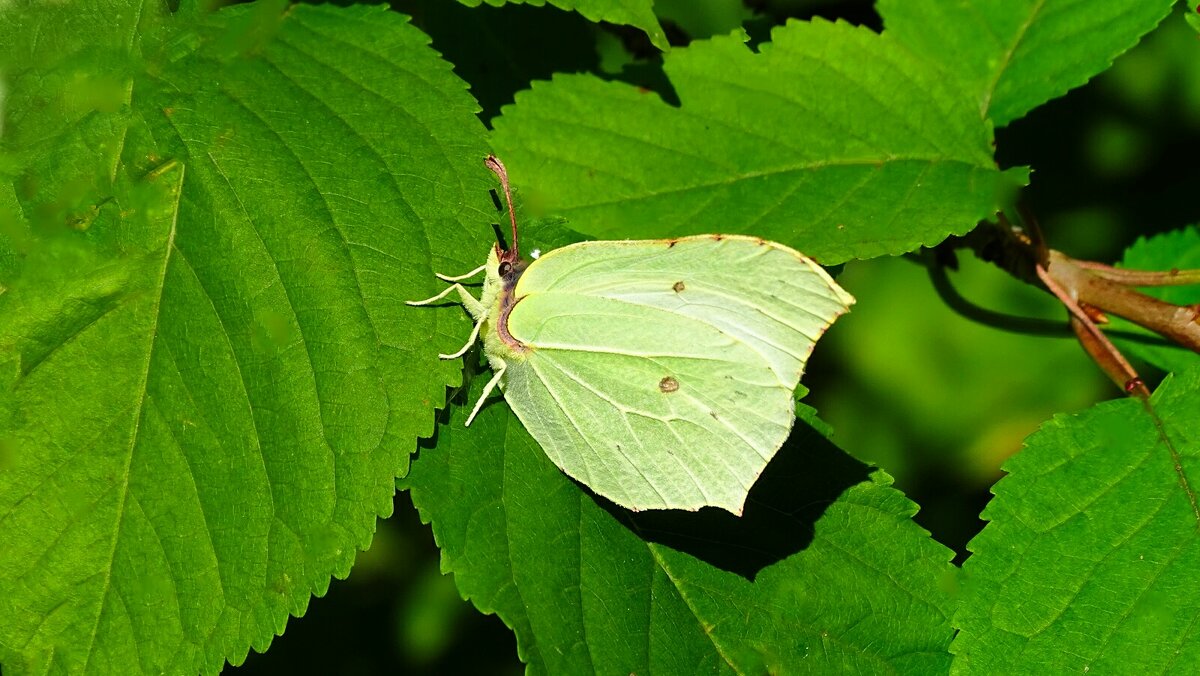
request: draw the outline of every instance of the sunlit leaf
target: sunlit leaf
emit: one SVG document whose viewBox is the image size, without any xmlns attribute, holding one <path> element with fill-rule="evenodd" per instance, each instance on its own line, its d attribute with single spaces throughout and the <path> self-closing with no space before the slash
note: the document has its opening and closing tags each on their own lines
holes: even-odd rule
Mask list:
<svg viewBox="0 0 1200 676">
<path fill-rule="evenodd" d="M 335 575 L 343 576 L 392 504 L 395 476 L 404 472 L 417 437 L 432 432 L 432 409 L 460 374 L 435 358 L 462 322 L 439 326 L 446 314 L 410 312 L 401 302 L 430 288 L 430 274 L 464 251 L 486 248 L 488 204 L 482 128 L 462 84 L 403 17 L 377 7 L 243 5 L 190 21 L 136 5 L 40 5 L 3 24 L 0 43 L 25 49 L 9 60 L 8 172 L 0 199 L 5 208 L 0 305 L 0 439 L 6 471 L 0 473 L 0 658 L 6 673 L 211 673 L 266 645 Z M 138 16 L 98 54 L 93 33 L 111 29 L 102 17 L 116 9 L 115 17 Z M 82 79 L 91 93 L 72 90 Z"/>
<path fill-rule="evenodd" d="M 903 252 L 969 230 L 993 211 L 1008 182 L 992 161 L 990 128 L 980 120 L 969 99 L 944 83 L 941 73 L 867 29 L 816 21 L 782 26 L 756 54 L 743 44 L 744 36 L 719 37 L 671 52 L 664 65 L 680 104 L 673 107 L 651 91 L 586 75 L 556 76 L 550 83 L 538 82 L 495 120 L 494 145 L 532 201 L 548 211 L 567 217 L 575 229 L 600 238 L 671 236 L 712 232 L 752 234 L 783 242 L 825 263 Z"/>
</svg>

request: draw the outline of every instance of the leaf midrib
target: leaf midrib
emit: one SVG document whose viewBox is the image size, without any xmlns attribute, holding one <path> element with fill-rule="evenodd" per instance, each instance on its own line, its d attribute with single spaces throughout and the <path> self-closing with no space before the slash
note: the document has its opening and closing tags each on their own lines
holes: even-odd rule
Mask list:
<svg viewBox="0 0 1200 676">
<path fill-rule="evenodd" d="M 1009 67 L 1017 49 L 1027 34 L 1029 29 L 1044 7 L 1046 0 L 1037 0 L 1037 4 L 1033 8 L 1025 22 L 1021 25 L 1006 51 L 995 68 L 991 80 L 985 90 L 980 112 L 981 118 L 987 119 L 991 108 L 991 102 L 1000 81 Z"/>
<path fill-rule="evenodd" d="M 119 507 L 114 521 L 115 525 L 107 563 L 104 569 L 104 582 L 95 616 L 95 620 L 88 641 L 88 650 L 81 671 L 87 673 L 91 658 L 95 652 L 100 623 L 106 609 L 106 602 L 111 590 L 113 568 L 129 498 L 130 479 L 134 453 L 137 447 L 141 423 L 145 413 L 150 370 L 154 356 L 166 279 L 177 230 L 179 197 L 186 167 L 181 162 L 175 187 L 171 193 L 174 203 L 172 211 L 171 226 L 162 249 L 162 261 L 156 285 L 157 294 L 153 309 L 153 324 L 146 333 L 147 345 L 145 362 L 140 375 L 140 383 L 136 389 L 137 397 L 136 413 L 131 416 L 132 428 L 130 432 L 126 463 L 121 478 Z"/>
<path fill-rule="evenodd" d="M 877 168 L 883 165 L 899 162 L 921 162 L 930 165 L 941 163 L 962 165 L 972 170 L 999 171 L 996 168 L 964 161 L 944 158 L 930 158 L 914 156 L 895 156 L 885 159 L 824 161 L 759 171 L 746 172 L 730 178 L 683 186 L 607 200 L 582 203 L 560 207 L 559 211 L 610 206 L 697 190 L 731 187 L 742 181 L 760 178 L 790 174 L 799 174 L 829 167 Z"/>
</svg>

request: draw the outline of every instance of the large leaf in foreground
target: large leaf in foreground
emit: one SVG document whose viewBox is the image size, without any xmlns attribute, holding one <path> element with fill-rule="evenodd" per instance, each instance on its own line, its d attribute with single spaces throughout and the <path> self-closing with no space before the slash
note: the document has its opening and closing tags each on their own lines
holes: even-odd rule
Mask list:
<svg viewBox="0 0 1200 676">
<path fill-rule="evenodd" d="M 958 78 L 978 102 L 980 115 L 1001 126 L 1024 116 L 1028 111 L 1084 83 L 1109 67 L 1115 57 L 1132 47 L 1169 13 L 1176 0 L 973 0 L 969 2 L 948 2 L 944 0 L 880 0 L 878 7 L 888 34 L 939 65 L 952 76 Z"/>
<path fill-rule="evenodd" d="M 463 85 L 402 17 L 379 8 L 245 5 L 206 17 L 196 30 L 146 11 L 122 59 L 124 105 L 86 107 L 76 116 L 38 117 L 34 108 L 68 94 L 12 95 L 23 107 L 8 112 L 14 138 L 40 143 L 28 157 L 16 148 L 23 172 L 0 192 L 9 237 L 3 258 L 8 289 L 0 298 L 0 453 L 6 468 L 0 477 L 0 657 L 6 673 L 196 673 L 241 660 L 251 646 L 261 649 L 336 576 L 347 574 L 356 550 L 369 544 L 377 516 L 390 512 L 395 481 L 418 437 L 432 432 L 432 413 L 458 369 L 437 363 L 434 344 L 449 349 L 460 332 L 436 325 L 445 314 L 410 311 L 401 301 L 429 293 L 431 269 L 457 268 L 460 252 L 486 250 L 481 208 L 489 211 L 482 131 Z M 70 48 L 85 62 L 89 36 L 64 35 L 52 12 L 32 13 L 20 28 L 38 31 L 54 49 Z M 115 154 L 70 130 L 90 125 L 117 126 Z M 35 70 L 16 74 L 13 83 L 44 83 Z M 86 180 L 43 181 L 79 169 Z M 36 135 L 21 132 L 24 124 L 42 125 Z M 59 165 L 28 158 L 58 157 Z M 74 187 L 65 201 L 58 186 Z"/>
<path fill-rule="evenodd" d="M 1158 421 L 1136 398 L 1103 403 L 1081 415 L 1055 417 L 1029 439 L 1025 448 L 1004 466 L 1010 474 L 995 486 L 993 500 L 982 515 L 991 522 L 970 544 L 973 554 L 964 567 L 964 594 L 955 620 L 960 632 L 953 645 L 956 673 L 1127 673 L 1134 664 L 1139 673 L 1196 673 L 1200 668 L 1200 541 L 1194 498 L 1183 489 L 1173 458 L 1173 448 L 1193 489 L 1200 484 L 1200 368 L 1165 381 L 1151 399 Z"/>
<path fill-rule="evenodd" d="M 1200 269 L 1200 228 L 1191 227 L 1158 235 L 1148 239 L 1141 238 L 1125 252 L 1121 265 L 1131 269 L 1166 271 L 1173 269 Z M 1168 372 L 1180 372 L 1200 364 L 1200 355 L 1165 339 L 1133 323 L 1114 317 L 1111 326 L 1123 330 L 1113 338 L 1121 349 Z M 1200 304 L 1200 285 L 1153 287 L 1138 289 L 1144 293 L 1178 305 Z M 1125 337 L 1132 334 L 1142 339 Z"/>
<path fill-rule="evenodd" d="M 468 429 L 462 427 L 466 410 L 460 406 L 437 431 L 436 444 L 423 447 L 404 482 L 442 550 L 443 569 L 454 573 L 459 588 L 481 611 L 498 614 L 517 634 L 519 653 L 533 673 L 939 673 L 948 667 L 951 554 L 911 521 L 914 505 L 888 485 L 890 478 L 849 458 L 803 420 L 752 490 L 742 518 L 717 510 L 630 513 L 592 495 L 557 470 L 499 398 L 487 405 Z M 475 379 L 472 398 L 481 388 L 483 376 Z"/>
<path fill-rule="evenodd" d="M 990 130 L 960 91 L 945 86 L 943 74 L 867 29 L 816 21 L 794 22 L 775 31 L 757 55 L 743 44 L 743 36 L 722 36 L 671 52 L 664 65 L 681 103 L 676 108 L 646 90 L 585 75 L 560 76 L 522 92 L 495 122 L 494 146 L 533 203 L 569 218 L 573 228 L 598 237 L 656 237 L 712 232 L 752 234 L 787 243 L 825 263 L 903 252 L 969 230 L 992 211 L 1004 180 L 992 161 Z"/>
</svg>

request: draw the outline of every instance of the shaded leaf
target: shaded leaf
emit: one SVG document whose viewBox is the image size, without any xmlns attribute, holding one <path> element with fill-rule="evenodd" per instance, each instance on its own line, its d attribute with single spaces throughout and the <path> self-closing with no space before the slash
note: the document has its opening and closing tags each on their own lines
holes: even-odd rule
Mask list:
<svg viewBox="0 0 1200 676">
<path fill-rule="evenodd" d="M 1193 488 L 1200 483 L 1200 438 L 1195 433 L 1200 405 L 1200 369 L 1192 369 L 1163 383 L 1151 399 L 1162 427 L 1137 398 L 1103 403 L 1080 415 L 1055 417 L 1027 440 L 1026 448 L 1004 465 L 1009 474 L 994 487 L 995 497 L 982 515 L 991 522 L 970 544 L 973 554 L 964 566 L 964 592 L 955 620 L 960 631 L 953 645 L 955 673 L 1107 673 L 1128 671 L 1132 664 L 1142 673 L 1192 673 L 1200 668 L 1200 610 L 1195 591 L 1200 584 L 1200 543 L 1195 505 L 1182 487 L 1164 433 L 1177 453 Z"/>
<path fill-rule="evenodd" d="M 719 37 L 671 52 L 664 65 L 681 103 L 674 108 L 647 90 L 583 75 L 557 76 L 549 83 L 536 83 L 495 121 L 494 145 L 533 204 L 567 217 L 575 228 L 592 236 L 644 238 L 713 232 L 753 234 L 786 243 L 828 265 L 851 258 L 903 252 L 967 230 L 991 212 L 1006 181 L 992 162 L 990 132 L 965 99 L 943 85 L 941 75 L 869 30 L 821 21 L 791 24 L 774 32 L 774 41 L 755 54 L 743 44 L 744 36 Z"/>
<path fill-rule="evenodd" d="M 853 290 L 859 302 L 822 341 L 815 364 L 834 376 L 813 391 L 811 402 L 834 428 L 839 446 L 861 459 L 884 466 L 900 483 L 913 482 L 932 466 L 957 490 L 985 492 L 999 477 L 998 467 L 1003 459 L 1020 448 L 1022 441 L 1054 412 L 1081 410 L 1112 393 L 1112 386 L 1079 345 L 1063 321 L 1063 305 L 1045 291 L 1015 281 L 973 255 L 960 255 L 948 278 L 954 289 L 973 304 L 1014 317 L 1039 318 L 1060 329 L 1060 339 L 1000 330 L 964 317 L 939 298 L 923 265 L 901 257 L 848 264 L 838 283 Z M 959 521 L 961 515 L 923 503 L 922 523 Z M 978 530 L 963 533 L 955 549 L 960 549 Z"/>
</svg>

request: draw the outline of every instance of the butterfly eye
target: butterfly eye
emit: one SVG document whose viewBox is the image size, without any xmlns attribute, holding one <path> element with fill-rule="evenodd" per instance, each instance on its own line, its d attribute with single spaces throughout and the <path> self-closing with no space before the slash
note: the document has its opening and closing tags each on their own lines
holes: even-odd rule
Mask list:
<svg viewBox="0 0 1200 676">
<path fill-rule="evenodd" d="M 501 262 L 498 268 L 498 272 L 501 277 L 504 277 L 510 274 L 512 270 L 512 265 L 509 261 Z"/>
</svg>

